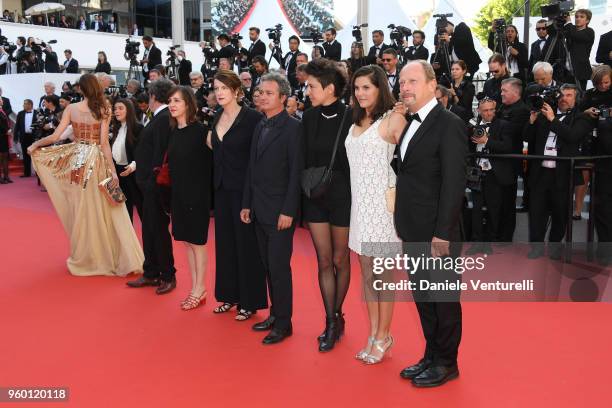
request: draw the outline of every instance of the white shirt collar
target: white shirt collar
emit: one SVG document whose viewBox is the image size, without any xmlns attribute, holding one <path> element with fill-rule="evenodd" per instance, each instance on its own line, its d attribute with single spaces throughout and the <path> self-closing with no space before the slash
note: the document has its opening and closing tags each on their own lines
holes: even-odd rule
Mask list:
<svg viewBox="0 0 612 408">
<path fill-rule="evenodd" d="M 167 104 L 164 104 L 160 106 L 154 111 L 153 116 L 156 116 L 159 112 L 165 108 L 169 107 L 168 106 Z"/>
<path fill-rule="evenodd" d="M 437 106 L 438 102 L 434 96 L 426 105 L 425 105 L 417 112 L 422 123 L 424 122 L 428 114 Z"/>
</svg>

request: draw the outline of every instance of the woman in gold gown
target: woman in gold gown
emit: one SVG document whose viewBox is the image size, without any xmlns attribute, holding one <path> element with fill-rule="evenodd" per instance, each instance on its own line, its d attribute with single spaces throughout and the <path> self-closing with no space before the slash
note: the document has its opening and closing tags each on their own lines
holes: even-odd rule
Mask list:
<svg viewBox="0 0 612 408">
<path fill-rule="evenodd" d="M 61 122 L 53 134 L 36 142 L 28 149 L 35 169 L 46 189 L 70 240 L 70 256 L 66 263 L 71 274 L 81 276 L 103 275 L 124 276 L 132 272 L 141 273 L 144 257 L 141 246 L 130 221 L 125 205 L 111 205 L 97 186 L 103 180 L 112 176 L 112 186 L 118 185 L 118 178 L 113 163 L 108 134 L 111 111 L 103 93 L 103 89 L 94 75 L 87 74 L 80 76 L 79 85 L 85 101 L 67 106 L 63 114 Z M 74 143 L 45 147 L 57 141 L 70 123 L 74 133 Z"/>
</svg>

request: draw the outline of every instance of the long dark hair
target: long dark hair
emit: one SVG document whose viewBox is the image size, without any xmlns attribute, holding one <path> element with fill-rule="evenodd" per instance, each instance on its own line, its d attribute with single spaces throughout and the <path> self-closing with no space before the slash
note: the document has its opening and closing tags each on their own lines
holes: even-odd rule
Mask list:
<svg viewBox="0 0 612 408">
<path fill-rule="evenodd" d="M 79 87 L 82 94 L 87 100 L 87 105 L 92 115 L 97 120 L 107 119 L 110 113 L 110 106 L 107 101 L 104 94 L 103 89 L 96 76 L 92 74 L 83 74 L 80 78 L 78 82 Z"/>
<path fill-rule="evenodd" d="M 355 82 L 358 77 L 368 77 L 372 83 L 379 91 L 378 99 L 371 115 L 371 124 L 380 118 L 383 114 L 392 109 L 396 101 L 389 88 L 386 75 L 382 68 L 377 65 L 368 65 L 358 69 L 353 76 L 351 83 L 351 95 L 354 102 L 355 100 L 353 111 L 353 123 L 360 125 L 362 121 L 367 115 L 365 109 L 360 106 L 355 95 Z"/>
<path fill-rule="evenodd" d="M 186 107 L 186 124 L 188 125 L 197 121 L 197 103 L 193 92 L 190 87 L 184 86 L 174 86 L 168 94 L 168 102 L 171 97 L 178 93 L 181 97 L 185 103 Z M 177 120 L 174 117 L 170 116 L 170 127 L 175 130 L 178 126 Z"/>
<path fill-rule="evenodd" d="M 126 98 L 122 98 L 115 101 L 115 105 L 119 103 L 123 104 L 126 109 L 126 126 L 127 128 L 126 139 L 130 145 L 135 145 L 136 141 L 136 137 L 135 133 L 138 124 L 134 105 L 130 99 Z M 121 122 L 114 117 L 113 116 L 112 125 L 112 134 L 111 143 L 114 142 L 118 134 L 118 132 L 121 126 Z M 113 108 L 114 111 L 114 105 Z"/>
</svg>

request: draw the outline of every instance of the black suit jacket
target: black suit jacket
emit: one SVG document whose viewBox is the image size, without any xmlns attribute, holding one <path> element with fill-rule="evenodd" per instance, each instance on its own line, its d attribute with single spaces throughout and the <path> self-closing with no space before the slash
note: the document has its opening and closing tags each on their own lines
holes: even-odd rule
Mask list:
<svg viewBox="0 0 612 408">
<path fill-rule="evenodd" d="M 512 153 L 513 145 L 511 130 L 509 123 L 501 119 L 495 118 L 489 127 L 488 141 L 484 148 L 491 154 L 507 154 Z M 490 161 L 494 175 L 499 185 L 513 185 L 516 179 L 513 163 L 512 159 L 495 159 L 491 158 Z M 471 143 L 471 148 L 475 151 L 476 144 Z"/>
<path fill-rule="evenodd" d="M 241 54 L 247 56 L 246 65 L 250 66 L 254 57 L 259 55 L 265 58 L 266 52 L 266 46 L 264 42 L 260 39 L 250 45 L 248 49 L 244 48 L 244 47 L 240 50 Z"/>
<path fill-rule="evenodd" d="M 427 48 L 422 45 L 420 45 L 417 50 L 415 46 L 411 46 L 407 48 L 405 53 L 404 54 L 406 60 L 423 60 L 428 61 L 429 56 L 429 52 Z"/>
<path fill-rule="evenodd" d="M 464 108 L 461 106 L 456 104 L 452 104 L 448 109 L 448 110 L 456 115 L 460 118 L 467 124 L 469 120 L 473 118 L 473 115 L 471 110 L 469 111 Z"/>
<path fill-rule="evenodd" d="M 50 73 L 60 73 L 60 69 L 57 54 L 54 52 L 49 52 L 45 50 L 44 49 L 45 57 L 45 72 Z"/>
<path fill-rule="evenodd" d="M 20 111 L 17 115 L 14 131 L 14 141 L 18 142 L 22 141 L 25 134 L 25 111 Z M 37 120 L 37 111 L 33 110 L 32 124 Z"/>
<path fill-rule="evenodd" d="M 140 123 L 136 123 L 136 125 L 133 131 L 134 137 L 134 141 L 132 142 L 126 138 L 125 147 L 128 164 L 135 160 L 136 160 L 136 150 L 140 140 L 140 136 L 144 127 Z M 110 141 L 111 149 L 114 144 L 116 139 L 116 138 L 113 136 Z"/>
<path fill-rule="evenodd" d="M 342 52 L 342 47 L 341 43 L 336 40 L 331 44 L 326 43 L 328 42 L 323 43 L 324 55 L 325 58 L 336 61 L 340 61 Z"/>
<path fill-rule="evenodd" d="M 94 71 L 95 72 L 103 72 L 109 74 L 110 74 L 111 70 L 111 67 L 109 62 L 105 62 L 103 63 L 98 63 L 95 68 Z"/>
<path fill-rule="evenodd" d="M 399 64 L 396 68 L 395 79 L 394 85 L 391 91 L 392 94 L 396 100 L 399 100 L 400 88 L 399 79 L 399 75 L 402 68 Z M 390 86 L 391 78 L 388 77 L 388 73 L 386 71 L 385 74 L 387 74 L 387 80 Z"/>
<path fill-rule="evenodd" d="M 461 119 L 438 104 L 423 121 L 407 147 L 405 157 L 401 159 L 400 151 L 405 132 L 396 149 L 398 173 L 396 188 L 396 200 L 394 218 L 396 229 L 400 238 L 405 242 L 430 242 L 434 236 L 445 240 L 456 241 L 460 239 L 459 223 L 463 204 L 466 184 L 466 163 L 468 151 L 466 140 L 467 136 L 465 124 Z"/>
<path fill-rule="evenodd" d="M 101 32 L 105 32 L 106 30 L 106 24 L 103 22 L 99 22 L 98 28 L 99 29 L 95 30 L 95 21 L 92 21 L 90 24 L 90 30 L 93 30 Z"/>
<path fill-rule="evenodd" d="M 154 192 L 156 186 L 154 170 L 155 167 L 160 167 L 163 162 L 164 155 L 167 150 L 170 132 L 169 113 L 168 109 L 165 108 L 153 117 L 146 127 L 143 128 L 140 134 L 140 139 L 135 152 L 135 158 L 137 163 L 136 180 L 142 191 Z"/>
<path fill-rule="evenodd" d="M 529 153 L 536 155 L 544 155 L 545 147 L 550 131 L 554 132 L 557 136 L 556 140 L 557 156 L 564 157 L 579 156 L 579 145 L 593 128 L 588 118 L 582 113 L 578 113 L 574 110 L 561 121 L 557 117 L 551 122 L 546 119 L 541 113 L 533 125 L 527 121 L 523 131 L 523 140 L 529 143 Z M 568 188 L 569 176 L 570 163 L 567 161 L 557 161 L 556 166 L 556 185 L 560 188 Z M 529 180 L 530 186 L 533 186 L 539 175 L 542 170 L 541 160 L 531 160 L 529 169 L 530 173 Z M 581 184 L 582 177 L 577 172 L 574 176 L 576 182 Z"/>
<path fill-rule="evenodd" d="M 79 69 L 79 65 L 77 60 L 73 58 L 70 61 L 69 65 L 66 67 L 65 72 L 66 73 L 78 73 Z"/>
<path fill-rule="evenodd" d="M 465 62 L 468 68 L 468 72 L 473 75 L 478 69 L 482 61 L 475 49 L 472 33 L 468 26 L 462 22 L 455 27 L 454 32 L 451 38 L 449 52 L 455 51 L 456 56 Z"/>
<path fill-rule="evenodd" d="M 11 104 L 9 99 L 5 97 L 2 97 L 3 104 L 2 109 L 6 114 L 8 117 L 13 112 Z"/>
<path fill-rule="evenodd" d="M 502 104 L 498 110 L 497 117 L 506 121 L 508 130 L 511 136 L 513 148 L 512 151 L 513 154 L 522 154 L 523 150 L 523 128 L 529 119 L 530 113 L 529 109 L 525 103 L 521 100 L 520 100 L 514 104 L 507 106 Z M 521 173 L 522 167 L 522 162 L 519 160 L 513 160 L 513 166 L 517 175 Z"/>
<path fill-rule="evenodd" d="M 163 64 L 162 63 L 162 61 L 161 50 L 154 45 L 156 44 L 153 44 L 150 49 L 147 57 L 148 61 L 148 67 L 149 71 L 155 68 L 155 66 Z"/>
<path fill-rule="evenodd" d="M 610 53 L 612 50 L 612 31 L 609 31 L 601 36 L 597 50 L 596 57 L 596 62 L 612 66 L 612 61 L 610 58 Z"/>
<path fill-rule="evenodd" d="M 298 82 L 296 76 L 296 69 L 297 65 L 296 58 L 297 54 L 300 52 L 299 50 L 292 54 L 294 54 L 289 62 L 288 66 L 286 66 L 286 62 L 292 52 L 287 52 L 284 57 L 279 57 L 281 56 L 277 53 L 273 56 L 279 64 L 280 64 L 282 68 L 286 70 L 287 77 L 292 87 L 297 86 Z"/>
<path fill-rule="evenodd" d="M 376 51 L 376 47 L 374 45 L 370 47 L 368 54 L 369 59 L 370 58 L 374 58 L 381 57 L 384 50 L 390 47 L 390 46 L 384 43 L 383 42 L 380 46 L 380 49 L 377 55 Z"/>
<path fill-rule="evenodd" d="M 540 47 L 540 41 L 538 40 L 534 41 L 531 45 L 529 61 L 529 69 L 530 73 L 536 63 L 540 61 L 545 61 L 546 56 L 549 51 L 552 41 L 553 37 L 549 36 L 546 40 L 541 50 Z M 552 65 L 557 59 L 557 52 L 553 49 L 550 53 L 548 60 Z"/>
<path fill-rule="evenodd" d="M 582 30 L 577 30 L 575 26 L 571 23 L 564 26 L 565 33 L 569 46 L 568 46 L 575 74 L 575 78 L 579 80 L 589 80 L 592 74 L 592 70 L 590 62 L 590 55 L 594 40 L 595 33 L 593 29 L 589 27 Z"/>
<path fill-rule="evenodd" d="M 243 195 L 243 208 L 251 210 L 251 218 L 256 220 L 261 224 L 276 225 L 280 214 L 296 218 L 298 214 L 299 204 L 301 195 L 300 186 L 301 171 L 303 166 L 302 161 L 301 145 L 299 128 L 301 122 L 289 116 L 284 109 L 279 115 L 279 123 L 268 133 L 264 146 L 258 146 L 262 128 L 263 120 L 256 126 L 251 146 L 250 158 L 245 183 Z"/>
<path fill-rule="evenodd" d="M 192 71 L 192 62 L 186 59 L 183 59 L 179 64 L 178 70 L 178 74 L 179 84 L 182 85 L 189 86 L 190 84 L 190 78 L 189 76 Z"/>
</svg>

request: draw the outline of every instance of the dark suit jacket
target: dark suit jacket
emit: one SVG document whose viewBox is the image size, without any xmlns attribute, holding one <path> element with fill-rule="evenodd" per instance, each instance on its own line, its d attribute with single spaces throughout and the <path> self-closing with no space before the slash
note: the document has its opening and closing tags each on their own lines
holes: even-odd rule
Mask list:
<svg viewBox="0 0 612 408">
<path fill-rule="evenodd" d="M 14 130 L 14 138 L 15 142 L 22 141 L 25 134 L 25 111 L 20 111 L 17 115 L 16 123 Z M 33 110 L 32 124 L 37 120 L 37 111 Z"/>
<path fill-rule="evenodd" d="M 73 58 L 72 58 L 69 64 L 66 68 L 65 73 L 78 73 L 79 69 L 79 65 L 77 60 Z"/>
<path fill-rule="evenodd" d="M 461 119 L 438 104 L 423 121 L 416 133 L 409 143 L 403 161 L 400 155 L 401 144 L 404 134 L 396 150 L 398 172 L 394 218 L 396 229 L 400 238 L 405 242 L 430 242 L 434 236 L 445 240 L 456 241 L 460 239 L 459 223 L 464 199 L 466 183 L 467 138 L 465 124 Z"/>
<path fill-rule="evenodd" d="M 429 57 L 429 50 L 422 45 L 417 49 L 413 46 L 409 47 L 406 51 L 404 55 L 406 60 L 423 60 L 427 61 Z"/>
<path fill-rule="evenodd" d="M 136 180 L 142 191 L 154 192 L 156 187 L 154 168 L 161 166 L 165 154 L 167 150 L 170 132 L 169 117 L 169 110 L 165 108 L 152 118 L 150 122 L 141 130 L 139 142 L 135 152 L 135 156 L 137 164 L 136 176 Z"/>
<path fill-rule="evenodd" d="M 383 42 L 380 46 L 380 50 L 377 56 L 376 52 L 376 48 L 374 45 L 370 47 L 368 54 L 369 59 L 370 58 L 373 58 L 380 57 L 385 49 L 389 48 L 390 46 L 384 43 Z"/>
<path fill-rule="evenodd" d="M 153 44 L 150 49 L 147 57 L 148 61 L 148 67 L 149 71 L 153 69 L 154 69 L 155 66 L 163 64 L 162 63 L 162 61 L 161 50 L 154 45 L 156 44 Z M 143 54 L 144 56 L 144 51 Z"/>
<path fill-rule="evenodd" d="M 110 74 L 111 70 L 111 68 L 110 63 L 106 62 L 102 63 L 98 63 L 95 68 L 94 72 L 103 72 L 109 74 Z"/>
<path fill-rule="evenodd" d="M 578 31 L 574 25 L 570 23 L 564 26 L 565 33 L 569 46 L 568 45 L 569 51 L 571 57 L 576 79 L 581 80 L 589 80 L 592 74 L 592 70 L 590 62 L 590 55 L 594 40 L 595 33 L 593 29 L 589 27 L 582 30 Z"/>
<path fill-rule="evenodd" d="M 262 147 L 258 147 L 263 121 L 256 126 L 251 146 L 250 159 L 245 182 L 242 207 L 251 210 L 251 218 L 256 220 L 261 224 L 276 225 L 280 214 L 297 218 L 301 193 L 300 181 L 302 166 L 302 159 L 300 135 L 299 130 L 300 122 L 292 118 L 284 110 L 279 114 L 278 123 L 267 136 L 265 143 Z"/>
<path fill-rule="evenodd" d="M 557 117 L 550 123 L 541 113 L 538 117 L 533 125 L 527 121 L 523 131 L 523 140 L 529 143 L 529 153 L 536 155 L 544 155 L 545 147 L 550 131 L 554 132 L 557 136 L 556 140 L 557 154 L 558 157 L 570 157 L 579 155 L 579 147 L 582 141 L 592 129 L 589 119 L 582 113 L 578 113 L 574 110 L 561 121 Z M 568 188 L 569 176 L 570 163 L 567 161 L 557 161 L 556 166 L 556 185 L 560 188 Z M 542 170 L 541 160 L 531 160 L 529 168 L 530 173 L 529 180 L 530 186 L 533 186 L 539 175 Z M 581 175 L 575 174 L 575 182 L 579 182 L 582 178 Z"/>
<path fill-rule="evenodd" d="M 54 52 L 49 52 L 45 50 L 44 52 L 46 57 L 45 58 L 45 72 L 50 73 L 60 73 L 60 69 L 57 54 Z"/>
<path fill-rule="evenodd" d="M 471 110 L 469 111 L 459 105 L 453 104 L 448 108 L 448 110 L 456 115 L 463 120 L 466 124 L 470 121 L 469 120 L 473 118 L 473 115 Z"/>
<path fill-rule="evenodd" d="M 336 40 L 331 44 L 329 44 L 326 42 L 322 45 L 325 52 L 324 55 L 325 58 L 336 61 L 340 61 L 342 52 L 342 47 L 341 43 Z"/>
<path fill-rule="evenodd" d="M 507 154 L 512 153 L 513 143 L 509 123 L 496 117 L 490 125 L 489 130 L 488 141 L 484 148 L 491 154 Z M 499 185 L 512 185 L 516 179 L 513 163 L 512 159 L 489 159 L 492 166 L 494 175 Z M 473 151 L 477 145 L 471 143 Z"/>
<path fill-rule="evenodd" d="M 247 65 L 251 65 L 253 58 L 258 55 L 265 57 L 266 53 L 266 46 L 264 42 L 260 39 L 250 45 L 248 50 L 243 48 L 242 53 L 247 56 Z"/>
<path fill-rule="evenodd" d="M 13 112 L 11 104 L 9 99 L 5 97 L 2 97 L 3 104 L 2 108 L 3 110 L 6 114 L 8 117 Z"/>
<path fill-rule="evenodd" d="M 471 31 L 467 25 L 462 22 L 455 27 L 453 35 L 451 38 L 449 52 L 455 51 L 456 56 L 465 62 L 468 68 L 468 72 L 473 75 L 477 70 L 482 61 L 475 49 L 474 43 Z"/>
<path fill-rule="evenodd" d="M 105 22 L 99 22 L 98 28 L 99 29 L 95 31 L 104 32 L 106 31 L 106 26 Z M 95 21 L 92 21 L 90 24 L 90 30 L 95 30 Z"/>
<path fill-rule="evenodd" d="M 392 94 L 396 100 L 399 100 L 400 88 L 399 77 L 402 66 L 398 65 L 396 68 L 396 73 L 395 82 L 393 87 L 391 90 Z M 387 76 L 387 80 L 389 83 L 389 79 Z M 387 74 L 386 71 L 385 74 Z"/>
<path fill-rule="evenodd" d="M 178 74 L 179 84 L 182 85 L 189 86 L 190 84 L 190 78 L 189 76 L 192 71 L 192 62 L 186 59 L 183 59 L 179 64 L 178 70 Z"/>
<path fill-rule="evenodd" d="M 288 66 L 286 69 L 287 77 L 292 87 L 297 86 L 296 69 L 297 65 L 296 58 L 297 54 L 301 51 L 297 50 L 294 54 L 290 61 Z M 284 57 L 279 57 L 281 56 L 277 53 L 273 56 L 280 65 L 284 70 L 285 68 L 287 59 L 290 57 L 291 52 L 287 52 Z"/>
<path fill-rule="evenodd" d="M 135 129 L 133 130 L 134 134 L 134 140 L 135 141 L 131 142 L 126 138 L 125 146 L 128 164 L 135 160 L 136 160 L 136 150 L 140 140 L 140 136 L 144 127 L 140 123 L 136 123 Z M 113 136 L 110 141 L 111 149 L 116 139 L 116 138 Z"/>
<path fill-rule="evenodd" d="M 609 31 L 601 36 L 597 50 L 596 57 L 596 62 L 612 66 L 612 61 L 610 58 L 610 53 L 612 50 L 612 31 Z"/>
<path fill-rule="evenodd" d="M 529 109 L 525 103 L 521 100 L 509 106 L 503 105 L 499 107 L 497 117 L 507 122 L 507 127 L 512 139 L 512 153 L 517 154 L 522 154 L 523 150 L 523 128 L 529 119 L 530 113 Z M 522 167 L 522 162 L 519 160 L 513 160 L 513 166 L 517 175 L 521 173 Z"/>
<path fill-rule="evenodd" d="M 544 61 L 552 42 L 553 37 L 549 36 L 546 40 L 544 45 L 542 49 L 540 49 L 540 41 L 538 40 L 534 41 L 531 45 L 529 61 L 529 69 L 530 73 L 536 63 L 540 61 Z M 554 50 L 552 50 L 548 60 L 552 65 L 557 59 L 557 52 Z"/>
</svg>

